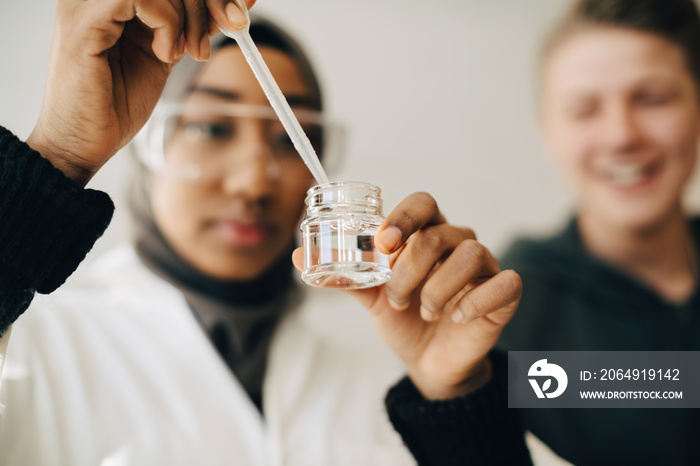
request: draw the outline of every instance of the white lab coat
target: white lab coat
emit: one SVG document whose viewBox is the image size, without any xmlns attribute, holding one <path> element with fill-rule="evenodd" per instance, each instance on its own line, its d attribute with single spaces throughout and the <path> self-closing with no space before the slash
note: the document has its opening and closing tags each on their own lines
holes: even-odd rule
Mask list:
<svg viewBox="0 0 700 466">
<path fill-rule="evenodd" d="M 14 324 L 11 334 L 0 340 L 0 347 L 9 340 L 0 395 L 5 410 L 0 416 L 0 464 L 7 466 L 68 465 L 72 466 L 163 465 L 276 465 L 303 466 L 380 465 L 384 466 L 416 464 L 389 423 L 382 403 L 387 388 L 402 376 L 403 368 L 371 337 L 348 334 L 361 327 L 347 324 L 341 317 L 341 310 L 314 304 L 313 298 L 282 321 L 273 338 L 263 389 L 264 419 L 194 319 L 180 292 L 144 268 L 131 248 L 121 248 L 83 270 L 65 286 L 51 296 L 37 296 L 30 309 Z M 352 311 L 365 318 L 362 307 L 354 304 Z"/>
</svg>

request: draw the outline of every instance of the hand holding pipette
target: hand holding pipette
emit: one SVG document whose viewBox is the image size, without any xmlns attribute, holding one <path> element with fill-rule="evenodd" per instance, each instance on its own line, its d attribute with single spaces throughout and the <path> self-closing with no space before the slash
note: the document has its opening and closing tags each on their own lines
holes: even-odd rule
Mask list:
<svg viewBox="0 0 700 466">
<path fill-rule="evenodd" d="M 27 142 L 77 183 L 83 185 L 121 148 L 130 141 L 145 123 L 159 99 L 173 64 L 187 52 L 197 59 L 207 59 L 210 53 L 209 37 L 214 19 L 219 20 L 230 26 L 243 25 L 246 17 L 234 4 L 221 0 L 179 0 L 174 4 L 169 0 L 119 0 L 109 1 L 57 0 L 46 87 L 39 119 Z M 246 0 L 242 5 L 252 6 L 256 0 Z"/>
</svg>

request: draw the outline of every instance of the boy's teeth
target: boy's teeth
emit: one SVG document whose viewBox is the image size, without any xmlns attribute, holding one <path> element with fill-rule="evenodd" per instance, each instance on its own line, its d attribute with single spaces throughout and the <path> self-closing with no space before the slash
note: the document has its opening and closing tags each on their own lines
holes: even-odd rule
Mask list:
<svg viewBox="0 0 700 466">
<path fill-rule="evenodd" d="M 611 176 L 613 183 L 620 186 L 631 186 L 641 181 L 644 175 L 644 171 L 642 166 L 637 165 L 633 166 L 620 166 L 611 168 L 609 172 Z"/>
</svg>

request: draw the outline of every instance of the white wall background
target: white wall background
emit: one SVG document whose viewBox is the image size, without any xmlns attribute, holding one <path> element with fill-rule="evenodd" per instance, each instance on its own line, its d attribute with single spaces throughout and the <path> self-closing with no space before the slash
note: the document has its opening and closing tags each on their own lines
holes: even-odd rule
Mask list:
<svg viewBox="0 0 700 466">
<path fill-rule="evenodd" d="M 335 178 L 368 181 L 382 186 L 388 209 L 412 191 L 425 190 L 433 194 L 451 222 L 472 226 L 486 245 L 500 254 L 514 235 L 523 232 L 549 232 L 563 222 L 571 208 L 570 197 L 545 159 L 537 139 L 534 106 L 534 66 L 538 42 L 547 27 L 567 3 L 561 0 L 375 0 L 356 3 L 324 0 L 259 0 L 256 10 L 282 22 L 305 44 L 321 75 L 331 113 L 344 122 L 351 132 L 344 165 Z M 0 1 L 0 123 L 24 138 L 28 136 L 38 115 L 46 69 L 55 0 Z M 89 185 L 108 191 L 117 202 L 117 216 L 106 236 L 95 247 L 100 252 L 124 238 L 126 232 L 122 188 L 128 176 L 123 156 L 110 162 Z M 700 184 L 697 179 L 690 192 L 691 204 L 700 205 Z"/>
</svg>

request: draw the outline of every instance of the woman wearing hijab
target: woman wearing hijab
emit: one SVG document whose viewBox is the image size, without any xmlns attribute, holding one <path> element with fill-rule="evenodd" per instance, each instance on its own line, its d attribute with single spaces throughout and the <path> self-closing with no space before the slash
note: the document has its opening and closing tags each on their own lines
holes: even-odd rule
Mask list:
<svg viewBox="0 0 700 466">
<path fill-rule="evenodd" d="M 0 283 L 1 350 L 8 349 L 1 395 L 5 410 L 0 421 L 0 461 L 4 464 L 185 464 L 386 465 L 415 463 L 391 427 L 380 405 L 385 389 L 398 372 L 379 355 L 344 346 L 318 330 L 304 313 L 302 292 L 292 279 L 292 252 L 306 192 L 314 180 L 296 155 L 235 43 L 217 37 L 212 45 L 167 31 L 191 24 L 192 5 L 186 4 L 171 17 L 164 2 L 135 6 L 126 0 L 111 2 L 59 1 L 48 84 L 39 122 L 25 145 L 4 129 L 0 134 L 0 226 L 2 275 Z M 463 366 L 466 351 L 488 351 L 468 345 L 475 333 L 487 333 L 494 341 L 516 308 L 520 293 L 520 278 L 511 271 L 503 271 L 470 230 L 449 225 L 430 196 L 422 192 L 405 198 L 387 217 L 376 238 L 379 249 L 394 254 L 393 278 L 387 285 L 351 293 L 369 310 L 384 341 L 402 358 L 414 383 L 430 398 L 459 396 L 490 372 L 490 365 Z M 37 291 L 45 295 L 61 285 L 109 222 L 112 204 L 103 193 L 81 189 L 91 176 L 142 127 L 154 106 L 153 117 L 142 132 L 139 176 L 134 180 L 130 206 L 135 220 L 135 246 L 117 250 L 91 265 L 51 296 L 37 296 L 28 311 L 7 331 Z M 319 88 L 308 62 L 295 43 L 277 27 L 261 20 L 251 26 L 252 37 L 313 141 L 320 146 L 327 137 Z M 436 322 L 420 303 L 445 305 L 447 318 Z M 170 70 L 184 50 L 209 62 L 201 65 L 186 59 Z M 156 106 L 169 72 L 173 74 Z M 469 326 L 452 322 L 474 319 Z"/>
</svg>

